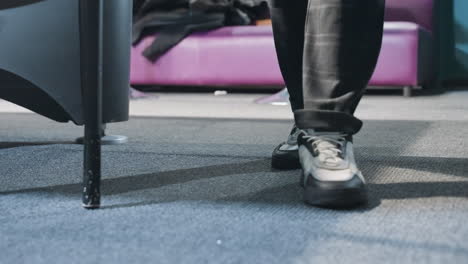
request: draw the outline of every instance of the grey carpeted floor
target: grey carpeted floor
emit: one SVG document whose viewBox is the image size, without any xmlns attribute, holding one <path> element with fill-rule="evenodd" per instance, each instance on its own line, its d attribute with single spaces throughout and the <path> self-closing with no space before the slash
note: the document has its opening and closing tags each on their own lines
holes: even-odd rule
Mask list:
<svg viewBox="0 0 468 264">
<path fill-rule="evenodd" d="M 0 132 L 0 263 L 290 263 L 468 263 L 468 123 L 461 121 L 388 121 L 366 120 L 365 127 L 355 140 L 358 161 L 369 181 L 370 201 L 369 206 L 349 211 L 338 211 L 308 207 L 301 202 L 301 190 L 298 185 L 299 171 L 280 172 L 270 169 L 269 157 L 273 148 L 289 132 L 290 120 L 252 120 L 184 118 L 134 118 L 128 123 L 111 125 L 109 132 L 130 136 L 131 143 L 121 146 L 105 146 L 104 151 L 103 210 L 85 211 L 80 206 L 82 147 L 70 142 L 82 134 L 82 128 L 71 125 L 58 124 L 32 114 L 0 114 L 2 125 Z"/>
</svg>

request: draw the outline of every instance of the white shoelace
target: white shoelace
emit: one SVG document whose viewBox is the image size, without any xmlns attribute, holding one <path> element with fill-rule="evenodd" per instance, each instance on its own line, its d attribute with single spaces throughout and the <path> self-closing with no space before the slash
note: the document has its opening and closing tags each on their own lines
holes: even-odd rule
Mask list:
<svg viewBox="0 0 468 264">
<path fill-rule="evenodd" d="M 302 136 L 307 140 L 307 142 L 311 143 L 312 148 L 320 155 L 323 155 L 321 160 L 325 165 L 330 166 L 339 166 L 343 161 L 342 155 L 344 147 L 346 143 L 345 134 L 341 134 L 337 133 L 338 134 L 318 134 Z"/>
</svg>

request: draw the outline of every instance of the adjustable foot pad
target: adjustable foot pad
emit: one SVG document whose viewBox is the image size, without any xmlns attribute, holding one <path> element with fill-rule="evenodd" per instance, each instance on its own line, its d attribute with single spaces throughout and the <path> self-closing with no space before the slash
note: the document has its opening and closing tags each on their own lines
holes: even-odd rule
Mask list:
<svg viewBox="0 0 468 264">
<path fill-rule="evenodd" d="M 120 135 L 107 135 L 101 138 L 101 145 L 117 145 L 124 144 L 128 142 L 128 137 Z M 78 144 L 83 144 L 84 138 L 82 137 L 78 138 L 74 141 Z"/>
</svg>

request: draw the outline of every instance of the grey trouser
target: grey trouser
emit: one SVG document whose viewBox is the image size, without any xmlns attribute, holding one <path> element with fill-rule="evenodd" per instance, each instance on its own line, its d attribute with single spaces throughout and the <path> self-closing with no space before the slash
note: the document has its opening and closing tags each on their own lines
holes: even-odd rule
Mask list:
<svg viewBox="0 0 468 264">
<path fill-rule="evenodd" d="M 363 123 L 353 115 L 374 70 L 381 47 L 385 4 L 383 0 L 273 0 L 273 4 L 271 9 L 276 47 L 281 70 L 290 94 L 290 98 L 295 117 L 296 125 L 300 128 L 311 128 L 321 131 L 337 131 L 355 135 L 360 129 Z"/>
</svg>

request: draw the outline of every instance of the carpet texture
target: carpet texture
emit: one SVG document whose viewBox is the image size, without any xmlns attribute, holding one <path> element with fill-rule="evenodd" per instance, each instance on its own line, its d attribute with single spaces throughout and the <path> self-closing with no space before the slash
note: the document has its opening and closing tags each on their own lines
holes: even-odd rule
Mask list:
<svg viewBox="0 0 468 264">
<path fill-rule="evenodd" d="M 369 182 L 370 204 L 355 210 L 330 210 L 310 207 L 303 204 L 299 184 L 300 171 L 277 171 L 270 168 L 270 152 L 289 133 L 290 121 L 272 120 L 199 119 L 137 117 L 126 123 L 110 125 L 109 133 L 129 135 L 130 143 L 120 146 L 105 146 L 103 150 L 103 206 L 102 210 L 86 211 L 80 207 L 80 189 L 82 161 L 82 146 L 73 144 L 74 138 L 82 135 L 83 128 L 67 124 L 58 124 L 32 114 L 0 114 L 2 125 L 0 134 L 0 263 L 282 263 L 468 263 L 468 123 L 460 121 L 430 121 L 366 120 L 363 130 L 355 139 L 357 160 Z"/>
</svg>

